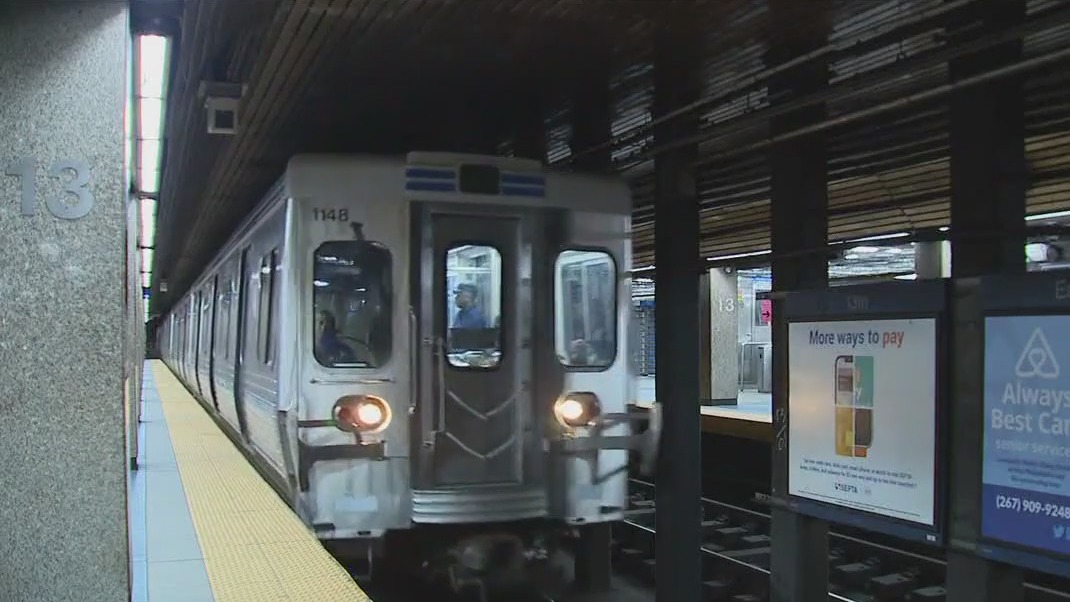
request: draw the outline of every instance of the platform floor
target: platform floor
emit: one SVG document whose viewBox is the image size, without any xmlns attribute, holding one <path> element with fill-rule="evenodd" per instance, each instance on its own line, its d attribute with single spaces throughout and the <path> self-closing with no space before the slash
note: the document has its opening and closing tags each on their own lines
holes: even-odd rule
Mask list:
<svg viewBox="0 0 1070 602">
<path fill-rule="evenodd" d="M 701 411 L 702 415 L 767 423 L 772 424 L 772 409 L 771 394 L 748 390 L 740 391 L 737 398 L 738 402 L 736 406 L 702 406 Z M 655 377 L 638 377 L 636 385 L 636 405 L 647 408 L 656 398 L 655 391 L 656 381 Z"/>
<path fill-rule="evenodd" d="M 130 473 L 129 512 L 134 602 L 333 602 L 371 602 L 361 589 L 276 494 L 161 361 L 146 362 L 139 452 L 139 469 Z"/>
</svg>

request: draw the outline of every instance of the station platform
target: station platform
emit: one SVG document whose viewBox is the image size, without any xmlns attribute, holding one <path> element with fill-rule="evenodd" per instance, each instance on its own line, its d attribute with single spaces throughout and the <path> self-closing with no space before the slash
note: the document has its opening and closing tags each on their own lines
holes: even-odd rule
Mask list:
<svg viewBox="0 0 1070 602">
<path fill-rule="evenodd" d="M 341 565 L 325 549 L 258 473 L 161 361 L 145 363 L 138 469 L 129 473 L 128 519 L 131 542 L 133 602 L 182 602 L 371 601 Z"/>
<path fill-rule="evenodd" d="M 701 411 L 704 416 L 742 420 L 770 424 L 772 420 L 772 403 L 771 394 L 748 390 L 738 391 L 737 401 L 735 405 L 702 406 Z M 655 388 L 657 380 L 653 377 L 639 377 L 636 384 L 636 406 L 648 408 L 656 398 Z"/>
<path fill-rule="evenodd" d="M 700 406 L 702 432 L 710 434 L 722 435 L 763 442 L 772 442 L 772 402 L 770 394 L 753 391 L 739 391 L 736 405 Z M 655 379 L 651 377 L 639 377 L 636 388 L 636 401 L 631 405 L 640 410 L 647 410 L 653 405 L 655 398 Z"/>
</svg>

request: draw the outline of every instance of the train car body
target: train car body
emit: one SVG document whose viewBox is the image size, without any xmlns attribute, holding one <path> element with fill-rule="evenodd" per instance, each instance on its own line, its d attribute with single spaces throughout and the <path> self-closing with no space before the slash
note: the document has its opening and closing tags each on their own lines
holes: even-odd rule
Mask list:
<svg viewBox="0 0 1070 602">
<path fill-rule="evenodd" d="M 634 435 L 626 410 L 633 374 L 630 352 L 630 191 L 621 180 L 597 176 L 547 173 L 536 161 L 440 153 L 410 153 L 406 158 L 311 155 L 293 157 L 282 177 L 161 323 L 158 340 L 163 359 L 210 412 L 214 414 L 310 528 L 325 542 L 345 542 L 381 552 L 384 538 L 417 530 L 449 532 L 450 575 L 486 573 L 502 540 L 516 542 L 517 554 L 532 547 L 531 532 L 620 520 L 626 507 L 628 450 L 654 453 L 658 427 Z"/>
</svg>

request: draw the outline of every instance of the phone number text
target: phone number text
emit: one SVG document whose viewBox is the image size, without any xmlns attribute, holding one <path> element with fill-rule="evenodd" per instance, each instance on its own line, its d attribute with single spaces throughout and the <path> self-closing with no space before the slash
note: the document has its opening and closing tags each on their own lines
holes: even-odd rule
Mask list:
<svg viewBox="0 0 1070 602">
<path fill-rule="evenodd" d="M 1022 512 L 1066 519 L 1070 519 L 1070 506 L 1042 502 L 1014 496 L 1009 496 L 1000 494 L 996 496 L 996 508 L 1011 510 L 1015 512 Z"/>
</svg>

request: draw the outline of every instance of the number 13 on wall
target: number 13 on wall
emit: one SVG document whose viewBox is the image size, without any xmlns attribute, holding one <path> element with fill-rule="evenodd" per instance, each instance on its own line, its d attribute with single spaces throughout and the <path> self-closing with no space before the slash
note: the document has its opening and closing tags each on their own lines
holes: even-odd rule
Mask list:
<svg viewBox="0 0 1070 602">
<path fill-rule="evenodd" d="M 91 211 L 94 201 L 89 185 L 91 172 L 85 161 L 62 159 L 53 163 L 49 171 L 50 176 L 62 180 L 70 173 L 74 176 L 62 182 L 62 191 L 45 199 L 45 204 L 50 213 L 59 219 L 75 220 L 84 217 Z M 37 206 L 36 165 L 34 158 L 24 157 L 5 170 L 5 175 L 19 178 L 21 182 L 20 190 L 21 214 L 25 216 L 32 216 L 36 214 Z"/>
</svg>

